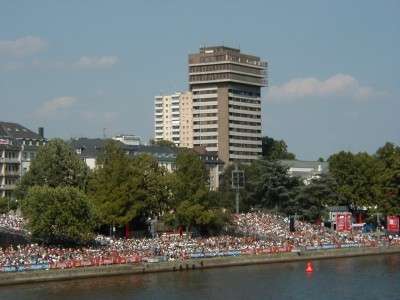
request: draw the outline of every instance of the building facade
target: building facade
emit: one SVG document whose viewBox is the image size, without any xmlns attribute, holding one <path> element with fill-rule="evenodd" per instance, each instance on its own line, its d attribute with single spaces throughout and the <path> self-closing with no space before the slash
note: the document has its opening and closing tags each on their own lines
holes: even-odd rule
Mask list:
<svg viewBox="0 0 400 300">
<path fill-rule="evenodd" d="M 155 124 L 155 141 L 165 140 L 173 142 L 177 147 L 186 147 L 193 148 L 193 132 L 192 109 L 192 96 L 190 92 L 186 92 L 184 93 L 176 93 L 172 95 L 160 95 L 155 97 L 154 102 Z"/>
<path fill-rule="evenodd" d="M 199 53 L 188 55 L 189 70 L 189 89 L 192 94 L 193 108 L 193 146 L 205 147 L 208 151 L 217 153 L 220 159 L 227 164 L 234 162 L 250 163 L 260 157 L 262 153 L 261 88 L 267 86 L 267 64 L 258 57 L 241 53 L 239 49 L 230 48 L 222 46 L 214 47 L 201 47 Z"/>
<path fill-rule="evenodd" d="M 0 122 L 0 197 L 14 199 L 14 192 L 17 182 L 21 177 L 29 168 L 31 161 L 36 155 L 39 148 L 45 144 L 47 140 L 44 137 L 44 131 L 42 127 L 39 128 L 38 133 L 36 133 L 17 123 L 4 122 Z"/>
</svg>

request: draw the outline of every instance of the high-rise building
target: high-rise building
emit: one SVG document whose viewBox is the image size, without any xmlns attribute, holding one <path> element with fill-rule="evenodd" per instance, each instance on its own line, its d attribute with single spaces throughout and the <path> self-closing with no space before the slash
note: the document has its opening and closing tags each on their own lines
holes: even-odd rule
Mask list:
<svg viewBox="0 0 400 300">
<path fill-rule="evenodd" d="M 217 153 L 219 158 L 227 164 L 233 162 L 250 163 L 261 156 L 262 150 L 261 97 L 261 88 L 267 86 L 267 64 L 258 57 L 241 53 L 239 49 L 230 48 L 222 46 L 214 47 L 201 47 L 199 53 L 189 55 L 189 89 L 192 94 L 193 108 L 193 146 L 203 146 L 209 151 Z"/>
<path fill-rule="evenodd" d="M 162 95 L 156 96 L 154 100 L 155 110 L 155 141 L 165 140 L 173 142 L 177 147 L 184 147 L 193 148 L 193 133 L 192 110 L 192 96 L 190 92 L 184 93 L 176 93 L 172 95 Z"/>
</svg>

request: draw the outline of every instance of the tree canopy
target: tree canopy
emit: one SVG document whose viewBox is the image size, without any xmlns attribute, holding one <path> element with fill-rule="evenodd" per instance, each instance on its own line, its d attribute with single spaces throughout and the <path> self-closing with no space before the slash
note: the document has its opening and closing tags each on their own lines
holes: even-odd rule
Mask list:
<svg viewBox="0 0 400 300">
<path fill-rule="evenodd" d="M 126 224 L 136 217 L 144 207 L 144 203 L 141 198 L 143 192 L 137 188 L 140 184 L 141 178 L 137 176 L 133 167 L 132 159 L 125 155 L 122 149 L 113 140 L 109 140 L 102 149 L 101 153 L 96 162 L 96 168 L 90 182 L 89 198 L 97 208 L 101 217 L 102 223 L 111 226 L 117 225 L 122 226 Z"/>
<path fill-rule="evenodd" d="M 90 199 L 95 204 L 99 211 L 103 224 L 111 226 L 116 225 L 121 227 L 135 219 L 140 219 L 155 218 L 159 217 L 166 211 L 170 209 L 171 187 L 171 175 L 165 167 L 159 165 L 155 157 L 149 154 L 141 154 L 134 158 L 127 157 L 122 150 L 112 139 L 105 144 L 97 161 L 97 168 L 90 183 Z"/>
<path fill-rule="evenodd" d="M 47 185 L 50 187 L 76 187 L 84 191 L 86 191 L 90 175 L 90 171 L 87 165 L 79 157 L 71 147 L 67 143 L 60 139 L 51 140 L 38 150 L 37 155 L 32 160 L 29 170 L 25 173 L 17 184 L 16 192 L 16 197 L 19 199 L 24 199 L 29 188 L 36 185 L 42 186 Z"/>
<path fill-rule="evenodd" d="M 295 154 L 288 152 L 288 147 L 284 140 L 275 140 L 272 138 L 266 136 L 262 138 L 262 157 L 272 161 L 282 159 L 294 160 L 295 158 Z"/>
<path fill-rule="evenodd" d="M 209 174 L 208 170 L 194 151 L 188 149 L 184 149 L 177 155 L 172 176 L 173 176 L 172 193 L 172 213 L 166 214 L 165 217 L 167 221 L 171 223 L 175 221 L 187 227 L 188 228 L 193 225 L 201 226 L 210 222 L 211 220 L 209 208 L 209 203 L 207 197 L 209 189 L 208 180 L 209 182 Z"/>
<path fill-rule="evenodd" d="M 312 179 L 309 185 L 302 185 L 297 189 L 295 197 L 289 201 L 286 207 L 286 213 L 289 215 L 297 215 L 306 221 L 314 223 L 328 218 L 328 206 L 338 205 L 342 200 L 342 196 L 337 191 L 338 185 L 333 178 L 326 174 L 321 174 L 321 175 Z"/>
<path fill-rule="evenodd" d="M 379 175 L 378 179 L 380 187 L 378 192 L 377 211 L 387 214 L 392 215 L 400 215 L 400 147 L 396 146 L 392 143 L 387 142 L 383 147 L 378 149 L 374 157 L 383 164 L 383 171 Z"/>
<path fill-rule="evenodd" d="M 49 244 L 54 244 L 71 245 L 79 243 L 84 243 L 90 240 L 94 237 L 93 231 L 98 226 L 98 217 L 94 206 L 88 201 L 84 192 L 77 188 L 71 187 L 59 187 L 53 188 L 47 185 L 42 186 L 36 185 L 28 190 L 26 198 L 21 207 L 23 213 L 27 218 L 29 222 L 28 227 L 33 238 L 41 240 Z"/>
<path fill-rule="evenodd" d="M 193 204 L 202 202 L 208 190 L 209 173 L 207 169 L 195 152 L 189 149 L 184 149 L 177 155 L 173 170 L 173 173 L 175 177 L 173 193 L 176 204 L 186 200 Z"/>
<path fill-rule="evenodd" d="M 294 198 L 297 187 L 301 185 L 299 178 L 288 176 L 286 167 L 275 161 L 270 161 L 266 159 L 262 159 L 252 164 L 249 174 L 246 180 L 246 187 L 250 192 L 250 201 L 252 208 L 268 210 L 275 209 L 282 211 L 289 201 Z"/>
<path fill-rule="evenodd" d="M 150 139 L 150 144 L 156 146 L 171 148 L 175 148 L 176 146 L 174 142 L 173 141 L 165 140 L 159 140 L 157 141 L 153 139 L 151 141 Z"/>
<path fill-rule="evenodd" d="M 330 175 L 335 179 L 338 184 L 338 191 L 344 198 L 342 205 L 346 205 L 354 211 L 361 207 L 373 208 L 376 205 L 379 187 L 379 174 L 381 174 L 383 170 L 383 165 L 373 157 L 365 153 L 352 154 L 352 153 L 343 151 L 331 156 L 328 160 L 330 167 Z"/>
</svg>

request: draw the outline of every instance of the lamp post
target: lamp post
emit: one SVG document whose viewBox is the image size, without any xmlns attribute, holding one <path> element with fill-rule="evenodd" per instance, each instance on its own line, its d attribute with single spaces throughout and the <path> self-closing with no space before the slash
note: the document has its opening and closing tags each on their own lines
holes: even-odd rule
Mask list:
<svg viewBox="0 0 400 300">
<path fill-rule="evenodd" d="M 244 171 L 239 170 L 237 164 L 235 164 L 235 169 L 236 170 L 232 171 L 232 188 L 235 189 L 236 194 L 235 198 L 236 214 L 239 214 L 239 208 L 240 196 L 239 189 L 240 189 L 244 188 L 245 184 L 244 179 Z"/>
</svg>

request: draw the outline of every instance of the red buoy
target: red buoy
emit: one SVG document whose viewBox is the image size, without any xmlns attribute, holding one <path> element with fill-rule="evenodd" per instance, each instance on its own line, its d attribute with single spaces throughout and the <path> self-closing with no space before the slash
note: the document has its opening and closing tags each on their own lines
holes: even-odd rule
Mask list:
<svg viewBox="0 0 400 300">
<path fill-rule="evenodd" d="M 310 261 L 309 263 L 308 261 L 307 265 L 306 272 L 313 272 L 314 270 Z"/>
</svg>

